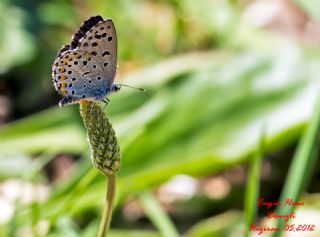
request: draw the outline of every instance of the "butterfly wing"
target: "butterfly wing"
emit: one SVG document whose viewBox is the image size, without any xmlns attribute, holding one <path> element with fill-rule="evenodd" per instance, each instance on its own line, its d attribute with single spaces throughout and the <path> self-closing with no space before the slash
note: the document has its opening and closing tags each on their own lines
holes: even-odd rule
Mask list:
<svg viewBox="0 0 320 237">
<path fill-rule="evenodd" d="M 111 19 L 105 20 L 100 16 L 94 16 L 84 22 L 80 28 L 73 37 L 71 44 L 63 46 L 59 52 L 52 67 L 52 77 L 55 88 L 64 98 L 60 101 L 60 105 L 69 104 L 79 101 L 81 99 L 103 100 L 104 98 L 111 90 L 117 67 L 117 37 L 115 28 Z"/>
<path fill-rule="evenodd" d="M 52 68 L 52 72 L 53 83 L 56 89 L 61 95 L 73 98 L 74 102 L 75 101 L 86 98 L 87 99 L 101 100 L 105 97 L 108 92 L 108 82 L 105 80 L 103 80 L 104 76 L 104 69 L 102 68 L 98 58 L 86 52 L 75 49 L 73 50 L 69 50 L 64 52 L 56 59 Z"/>
<path fill-rule="evenodd" d="M 82 39 L 79 40 L 79 44 L 77 48 L 81 51 L 87 52 L 98 59 L 99 66 L 102 68 L 104 75 L 103 80 L 107 80 L 107 84 L 109 89 L 110 89 L 113 83 L 116 72 L 117 66 L 117 37 L 115 28 L 113 23 L 111 19 L 109 19 L 98 23 L 89 30 Z"/>
<path fill-rule="evenodd" d="M 59 51 L 57 55 L 58 58 L 63 52 L 64 52 L 70 49 L 75 49 L 79 46 L 79 42 L 86 34 L 90 29 L 99 23 L 104 21 L 102 17 L 98 15 L 99 16 L 94 16 L 83 22 L 78 31 L 72 36 L 72 40 L 70 44 L 66 45 L 63 46 Z"/>
</svg>

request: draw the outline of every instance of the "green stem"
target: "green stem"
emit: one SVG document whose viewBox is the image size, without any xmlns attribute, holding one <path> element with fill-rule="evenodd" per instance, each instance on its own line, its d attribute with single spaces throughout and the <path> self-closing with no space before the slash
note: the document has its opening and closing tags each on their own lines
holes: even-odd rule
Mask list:
<svg viewBox="0 0 320 237">
<path fill-rule="evenodd" d="M 103 213 L 102 218 L 100 224 L 99 230 L 98 237 L 103 237 L 103 236 L 107 237 L 109 232 L 111 219 L 112 215 L 112 211 L 114 204 L 116 189 L 116 176 L 114 175 L 112 175 L 108 177 L 108 183 L 105 204 Z"/>
</svg>

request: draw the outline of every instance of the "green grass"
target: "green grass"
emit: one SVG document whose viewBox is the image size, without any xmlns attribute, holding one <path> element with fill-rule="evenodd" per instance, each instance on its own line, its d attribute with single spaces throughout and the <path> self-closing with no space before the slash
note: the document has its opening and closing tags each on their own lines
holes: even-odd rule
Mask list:
<svg viewBox="0 0 320 237">
<path fill-rule="evenodd" d="M 252 157 L 249 162 L 249 167 L 245 195 L 244 212 L 245 216 L 246 224 L 245 236 L 248 237 L 250 234 L 250 225 L 256 223 L 257 219 L 258 205 L 257 205 L 260 194 L 260 189 L 261 169 L 264 152 L 264 139 L 265 135 L 264 133 L 264 129 L 262 126 L 261 133 L 259 142 L 257 145 L 257 149 Z"/>
<path fill-rule="evenodd" d="M 283 204 L 276 209 L 276 213 L 284 215 L 288 215 L 294 211 L 296 207 L 289 205 L 285 205 L 286 199 L 292 199 L 293 202 L 299 202 L 302 194 L 308 187 L 309 182 L 312 176 L 315 166 L 318 154 L 318 141 L 320 130 L 320 99 L 318 99 L 315 107 L 314 114 L 311 121 L 298 146 L 289 169 L 283 189 L 281 194 L 280 201 Z M 284 222 L 284 219 L 278 219 L 277 226 L 282 229 L 283 229 L 287 223 Z M 276 237 L 281 236 L 282 232 L 275 232 L 274 235 Z"/>
<path fill-rule="evenodd" d="M 161 206 L 153 196 L 153 193 L 143 192 L 139 195 L 139 199 L 146 214 L 146 215 L 152 222 L 157 228 L 160 233 L 163 237 L 178 237 L 180 236 L 169 216 L 166 213 Z"/>
<path fill-rule="evenodd" d="M 37 235 L 37 224 L 45 220 L 49 228 L 48 236 L 92 236 L 96 234 L 105 190 L 105 178 L 92 168 L 84 128 L 76 105 L 61 109 L 56 106 L 40 111 L 51 103 L 58 100 L 50 81 L 50 67 L 58 49 L 70 40 L 70 36 L 86 17 L 78 12 L 90 15 L 101 14 L 105 17 L 112 17 L 118 30 L 120 76 L 115 80 L 131 85 L 145 88 L 147 92 L 125 89 L 112 96 L 106 112 L 115 127 L 123 158 L 118 179 L 117 208 L 119 213 L 126 202 L 160 186 L 175 175 L 185 174 L 197 177 L 213 176 L 236 166 L 250 162 L 250 170 L 246 201 L 246 225 L 254 220 L 256 209 L 254 205 L 258 195 L 260 160 L 262 153 L 273 153 L 292 145 L 307 131 L 297 151 L 281 199 L 288 197 L 298 198 L 306 188 L 315 157 L 316 137 L 318 131 L 317 112 L 309 126 L 312 107 L 318 94 L 319 82 L 317 78 L 320 65 L 320 56 L 317 50 L 305 48 L 295 42 L 246 26 L 241 19 L 242 4 L 237 1 L 208 1 L 197 5 L 193 0 L 181 1 L 139 1 L 134 4 L 124 0 L 110 4 L 100 1 L 91 1 L 90 5 L 69 3 L 43 3 L 19 5 L 14 2 L 6 1 L 0 4 L 0 19 L 6 24 L 0 24 L 0 50 L 2 57 L 0 85 L 10 95 L 14 106 L 14 115 L 21 118 L 0 128 L 0 180 L 18 179 L 47 185 L 50 189 L 50 197 L 42 203 L 16 204 L 15 214 L 9 222 L 0 225 L 0 236 L 13 235 L 25 228 L 30 228 Z M 187 237 L 236 236 L 244 229 L 243 214 L 231 211 L 194 223 L 183 232 Z M 147 216 L 158 229 L 149 231 L 140 226 L 136 229 L 114 228 L 110 236 L 160 236 L 159 232 L 177 234 L 171 222 L 149 195 L 144 199 Z M 63 182 L 51 183 L 43 168 L 61 153 L 78 157 L 73 173 Z M 265 123 L 264 147 L 257 145 L 257 141 L 261 134 L 261 121 Z M 316 6 L 296 0 L 313 15 Z M 7 47 L 9 36 L 21 43 L 18 47 Z M 291 211 L 285 208 L 276 211 Z M 150 21 L 142 21 L 149 16 Z"/>
</svg>

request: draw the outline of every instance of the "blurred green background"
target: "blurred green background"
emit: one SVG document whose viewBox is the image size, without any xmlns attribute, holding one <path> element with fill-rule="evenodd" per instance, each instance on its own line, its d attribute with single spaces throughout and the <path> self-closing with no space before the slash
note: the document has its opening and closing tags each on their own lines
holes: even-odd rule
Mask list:
<svg viewBox="0 0 320 237">
<path fill-rule="evenodd" d="M 243 206 L 247 172 L 247 162 L 254 153 L 263 132 L 265 137 L 264 152 L 261 174 L 261 197 L 273 201 L 278 199 L 296 145 L 311 117 L 319 89 L 320 41 L 320 3 L 316 1 L 268 0 L 264 1 L 210 0 L 199 1 L 187 0 L 136 0 L 100 1 L 96 0 L 52 1 L 34 1 L 2 0 L 0 4 L 0 214 L 0 236 L 96 236 L 104 198 L 106 178 L 92 167 L 84 126 L 79 115 L 78 105 L 58 108 L 59 96 L 51 84 L 51 65 L 61 45 L 68 44 L 82 22 L 94 14 L 113 19 L 118 33 L 119 68 L 115 81 L 145 88 L 146 93 L 124 88 L 119 93 L 112 95 L 106 113 L 113 124 L 120 143 L 122 158 L 121 169 L 118 175 L 117 204 L 111 226 L 113 236 L 163 236 L 146 212 L 143 193 L 150 191 L 171 219 L 180 234 L 188 237 L 215 236 L 241 236 L 244 227 Z M 299 218 L 308 216 L 308 211 L 319 217 L 320 170 L 317 163 L 313 177 L 303 197 L 309 209 L 300 211 Z M 266 217 L 265 209 L 259 209 L 259 217 Z M 320 226 L 319 218 L 314 218 L 312 224 Z"/>
</svg>

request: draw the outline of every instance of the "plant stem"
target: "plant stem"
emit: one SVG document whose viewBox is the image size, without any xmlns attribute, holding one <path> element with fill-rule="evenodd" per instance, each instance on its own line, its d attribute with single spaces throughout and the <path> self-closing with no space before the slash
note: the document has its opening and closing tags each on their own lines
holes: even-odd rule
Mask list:
<svg viewBox="0 0 320 237">
<path fill-rule="evenodd" d="M 116 190 L 116 176 L 114 175 L 110 175 L 108 178 L 108 183 L 105 204 L 103 213 L 102 218 L 100 224 L 99 230 L 98 237 L 103 237 L 103 236 L 107 237 L 109 232 L 111 219 L 112 215 L 112 211 L 114 203 L 115 196 Z"/>
</svg>

